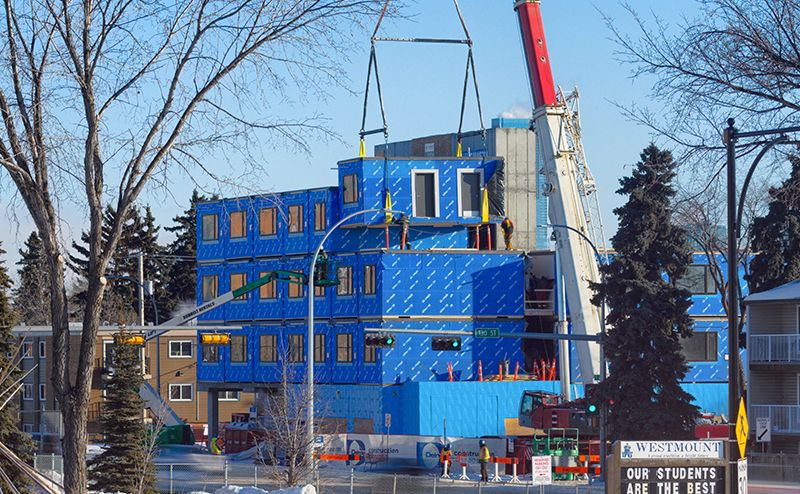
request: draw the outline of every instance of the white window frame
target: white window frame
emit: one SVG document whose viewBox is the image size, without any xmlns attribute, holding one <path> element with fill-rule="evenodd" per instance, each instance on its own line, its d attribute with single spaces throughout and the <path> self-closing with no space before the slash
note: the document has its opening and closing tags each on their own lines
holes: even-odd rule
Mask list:
<svg viewBox="0 0 800 494">
<path fill-rule="evenodd" d="M 39 400 L 42 401 L 46 401 L 46 384 L 44 383 L 40 383 L 39 386 Z"/>
<path fill-rule="evenodd" d="M 44 341 L 39 341 L 39 358 L 46 358 L 46 342 Z"/>
<path fill-rule="evenodd" d="M 457 193 L 458 215 L 461 217 L 480 217 L 481 215 L 480 205 L 482 200 L 482 196 L 479 196 L 479 209 L 476 211 L 471 211 L 465 212 L 463 208 L 462 199 L 462 176 L 466 174 L 477 174 L 480 176 L 479 181 L 479 187 L 481 191 L 485 185 L 484 178 L 484 169 L 480 168 L 474 168 L 470 169 L 457 169 Z"/>
<path fill-rule="evenodd" d="M 22 358 L 27 359 L 32 359 L 33 357 L 33 344 L 34 343 L 30 342 L 23 341 L 21 345 L 22 345 Z"/>
<path fill-rule="evenodd" d="M 224 391 L 220 391 L 218 397 L 218 401 L 223 402 L 221 401 L 230 402 L 236 402 L 241 401 L 241 391 L 230 391 L 226 390 Z M 235 397 L 231 397 L 230 393 L 235 393 Z"/>
<path fill-rule="evenodd" d="M 434 177 L 434 207 L 435 213 L 433 217 L 437 218 L 440 216 L 440 212 L 439 175 L 439 170 L 433 169 L 416 169 L 412 171 L 411 183 L 412 191 L 412 217 L 421 217 L 417 215 L 416 200 L 416 176 L 419 174 L 432 174 Z M 425 216 L 422 218 L 429 218 L 431 217 Z"/>
<path fill-rule="evenodd" d="M 168 347 L 169 351 L 168 358 L 173 359 L 190 358 L 194 358 L 194 345 L 192 340 L 169 340 Z M 175 343 L 181 344 L 179 346 L 180 354 L 173 354 L 172 345 Z M 189 354 L 187 355 L 183 354 L 182 350 L 182 344 L 189 343 Z"/>
<path fill-rule="evenodd" d="M 170 402 L 189 402 L 194 401 L 194 387 L 193 383 L 168 383 L 168 398 Z M 172 394 L 172 389 L 178 387 L 182 388 L 189 387 L 189 398 L 183 398 L 173 399 Z M 183 393 L 180 394 L 183 395 Z"/>
<path fill-rule="evenodd" d="M 22 395 L 22 399 L 25 401 L 33 401 L 33 384 L 31 383 L 23 383 Z"/>
</svg>

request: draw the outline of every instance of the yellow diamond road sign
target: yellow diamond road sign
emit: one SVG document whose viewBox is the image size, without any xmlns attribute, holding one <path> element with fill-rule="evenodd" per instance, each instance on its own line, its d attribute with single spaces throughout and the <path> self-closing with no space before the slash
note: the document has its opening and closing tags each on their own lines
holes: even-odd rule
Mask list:
<svg viewBox="0 0 800 494">
<path fill-rule="evenodd" d="M 736 435 L 740 453 L 740 457 L 745 458 L 745 448 L 749 430 L 749 425 L 747 419 L 743 398 L 740 398 L 740 403 L 738 411 L 736 426 Z"/>
</svg>

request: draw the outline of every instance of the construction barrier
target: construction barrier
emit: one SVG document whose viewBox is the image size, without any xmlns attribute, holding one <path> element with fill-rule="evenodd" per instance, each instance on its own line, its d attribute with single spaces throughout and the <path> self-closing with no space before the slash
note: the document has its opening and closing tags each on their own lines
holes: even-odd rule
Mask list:
<svg viewBox="0 0 800 494">
<path fill-rule="evenodd" d="M 361 459 L 361 455 L 355 454 L 318 454 L 314 456 L 316 459 L 324 461 L 358 461 Z"/>
<path fill-rule="evenodd" d="M 495 471 L 494 475 L 490 480 L 490 482 L 496 482 L 500 481 L 499 466 L 501 464 L 505 464 L 512 465 L 512 477 L 510 481 L 512 483 L 520 483 L 517 474 L 517 465 L 519 461 L 519 458 L 513 457 L 491 457 L 490 462 L 495 464 Z"/>
</svg>

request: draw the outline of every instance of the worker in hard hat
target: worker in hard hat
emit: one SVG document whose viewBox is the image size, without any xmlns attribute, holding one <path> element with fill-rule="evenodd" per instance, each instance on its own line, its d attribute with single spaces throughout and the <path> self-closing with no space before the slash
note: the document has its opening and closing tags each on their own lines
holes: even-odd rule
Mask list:
<svg viewBox="0 0 800 494">
<path fill-rule="evenodd" d="M 219 434 L 215 434 L 211 440 L 209 444 L 209 451 L 214 455 L 220 455 L 224 452 L 225 443 L 223 439 L 219 437 Z"/>
<path fill-rule="evenodd" d="M 488 471 L 487 467 L 491 456 L 484 440 L 479 440 L 479 455 L 478 457 L 480 465 L 481 473 L 481 481 L 488 482 Z"/>
<path fill-rule="evenodd" d="M 452 450 L 451 449 L 451 444 L 447 443 L 443 450 L 441 454 L 442 468 L 442 478 L 449 478 L 450 465 L 451 463 L 450 458 Z"/>
<path fill-rule="evenodd" d="M 513 235 L 514 227 L 513 223 L 507 216 L 501 224 L 501 228 L 503 232 L 506 250 L 513 250 L 513 246 L 511 240 Z"/>
</svg>

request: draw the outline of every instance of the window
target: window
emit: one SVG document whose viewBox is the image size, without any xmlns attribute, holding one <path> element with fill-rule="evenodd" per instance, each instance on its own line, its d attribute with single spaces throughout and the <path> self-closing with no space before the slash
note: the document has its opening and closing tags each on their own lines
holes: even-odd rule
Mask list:
<svg viewBox="0 0 800 494">
<path fill-rule="evenodd" d="M 263 363 L 277 363 L 277 335 L 273 334 L 262 334 L 259 338 L 259 361 Z"/>
<path fill-rule="evenodd" d="M 696 331 L 688 338 L 682 338 L 680 341 L 684 355 L 689 362 L 715 362 L 718 360 L 717 353 L 717 346 L 718 334 L 714 331 Z"/>
<path fill-rule="evenodd" d="M 246 277 L 246 273 L 230 273 L 230 290 L 232 291 L 245 286 L 247 282 Z M 247 293 L 244 293 L 235 298 L 234 300 L 247 300 Z"/>
<path fill-rule="evenodd" d="M 314 289 L 315 298 L 320 298 L 325 297 L 325 287 L 323 286 L 316 285 L 315 284 Z"/>
<path fill-rule="evenodd" d="M 339 285 L 337 285 L 337 296 L 347 296 L 352 295 L 352 266 L 340 266 L 337 271 L 337 276 L 339 281 Z"/>
<path fill-rule="evenodd" d="M 218 225 L 217 221 L 218 215 L 216 214 L 209 214 L 205 215 L 202 215 L 202 241 L 213 241 L 218 240 Z"/>
<path fill-rule="evenodd" d="M 193 401 L 193 383 L 183 383 L 175 384 L 169 383 L 169 401 Z"/>
<path fill-rule="evenodd" d="M 377 354 L 375 346 L 366 346 L 366 336 L 365 334 L 364 349 L 364 363 L 376 363 L 376 354 Z"/>
<path fill-rule="evenodd" d="M 270 282 L 260 286 L 259 289 L 259 299 L 277 299 L 276 280 L 272 279 Z M 260 272 L 259 277 L 267 276 L 268 272 Z"/>
<path fill-rule="evenodd" d="M 241 238 L 246 237 L 247 232 L 246 225 L 246 211 L 236 211 L 230 213 L 230 238 Z"/>
<path fill-rule="evenodd" d="M 302 334 L 289 334 L 288 337 L 288 361 L 291 363 L 303 363 L 303 343 L 304 339 Z"/>
<path fill-rule="evenodd" d="M 23 424 L 23 432 L 29 434 L 33 434 L 34 432 L 34 424 Z"/>
<path fill-rule="evenodd" d="M 364 265 L 363 276 L 364 276 L 363 287 L 363 293 L 366 295 L 374 295 L 376 292 L 376 279 L 375 275 L 376 271 L 376 265 Z"/>
<path fill-rule="evenodd" d="M 326 355 L 325 334 L 314 334 L 314 363 L 324 363 L 326 360 Z"/>
<path fill-rule="evenodd" d="M 32 350 L 33 346 L 32 342 L 23 342 L 22 345 L 22 358 L 32 358 Z"/>
<path fill-rule="evenodd" d="M 39 344 L 39 358 L 45 358 L 46 356 L 46 345 L 45 341 L 40 341 Z"/>
<path fill-rule="evenodd" d="M 438 217 L 438 171 L 434 170 L 427 170 L 425 171 L 413 170 L 412 176 L 413 216 L 418 217 Z"/>
<path fill-rule="evenodd" d="M 46 400 L 46 384 L 40 382 L 39 387 L 39 400 L 44 401 Z"/>
<path fill-rule="evenodd" d="M 303 285 L 298 283 L 288 282 L 288 298 L 303 298 Z M 298 273 L 301 271 L 293 271 Z"/>
<path fill-rule="evenodd" d="M 288 208 L 288 229 L 289 233 L 296 233 L 303 232 L 303 205 L 297 204 L 299 205 L 290 205 Z"/>
<path fill-rule="evenodd" d="M 193 358 L 193 346 L 191 340 L 169 340 L 169 358 Z"/>
<path fill-rule="evenodd" d="M 240 401 L 241 391 L 220 391 L 218 394 L 218 401 Z"/>
<path fill-rule="evenodd" d="M 30 384 L 27 383 L 23 384 L 23 390 L 22 396 L 23 400 L 33 400 L 33 384 Z"/>
<path fill-rule="evenodd" d="M 459 198 L 459 215 L 463 217 L 479 217 L 481 214 L 482 194 L 483 176 L 482 170 L 459 170 L 458 194 Z"/>
<path fill-rule="evenodd" d="M 352 333 L 339 333 L 336 338 L 337 346 L 336 359 L 337 363 L 352 363 Z"/>
<path fill-rule="evenodd" d="M 205 302 L 212 300 L 218 296 L 218 275 L 203 275 L 202 280 L 202 301 Z"/>
<path fill-rule="evenodd" d="M 326 231 L 326 204 L 323 202 L 319 202 L 314 204 L 314 231 Z"/>
<path fill-rule="evenodd" d="M 202 349 L 202 363 L 219 363 L 219 358 L 218 347 L 214 345 L 205 345 L 201 347 Z"/>
<path fill-rule="evenodd" d="M 268 235 L 274 235 L 277 233 L 276 226 L 276 208 L 272 207 L 268 208 L 261 208 L 259 215 L 259 235 L 265 236 Z"/>
<path fill-rule="evenodd" d="M 694 295 L 714 295 L 716 291 L 710 270 L 710 266 L 706 265 L 690 265 L 688 274 L 683 278 L 677 282 L 677 287 L 689 290 Z"/>
<path fill-rule="evenodd" d="M 349 174 L 343 176 L 343 203 L 346 204 L 356 203 L 358 201 L 357 178 L 357 174 Z"/>
<path fill-rule="evenodd" d="M 230 340 L 230 359 L 231 363 L 244 363 L 248 361 L 247 342 L 247 335 L 231 335 Z"/>
</svg>

